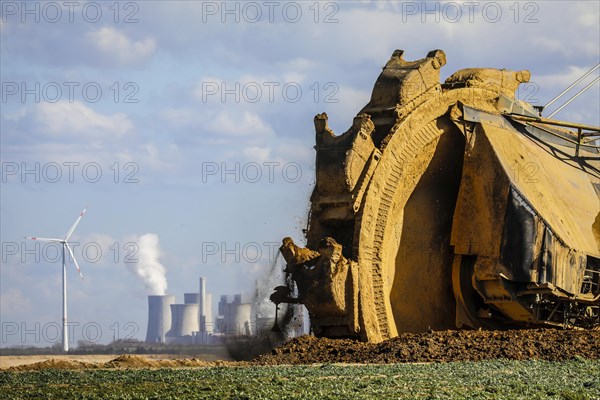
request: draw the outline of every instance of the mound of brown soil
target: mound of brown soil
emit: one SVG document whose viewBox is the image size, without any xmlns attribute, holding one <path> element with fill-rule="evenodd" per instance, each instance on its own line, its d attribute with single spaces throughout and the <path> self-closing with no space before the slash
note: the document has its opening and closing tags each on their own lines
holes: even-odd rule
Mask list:
<svg viewBox="0 0 600 400">
<path fill-rule="evenodd" d="M 50 359 L 45 361 L 36 363 L 16 366 L 11 367 L 6 370 L 11 371 L 35 371 L 47 369 L 63 369 L 74 370 L 88 368 L 95 368 L 98 366 L 96 364 L 77 361 L 61 360 L 54 359 Z"/>
<path fill-rule="evenodd" d="M 129 355 L 121 355 L 113 360 L 103 364 L 103 368 L 170 368 L 193 367 L 203 367 L 213 365 L 217 365 L 213 362 L 210 362 L 195 358 L 164 359 L 152 360 L 137 356 Z"/>
<path fill-rule="evenodd" d="M 211 362 L 196 358 L 157 359 L 151 360 L 143 357 L 125 354 L 105 363 L 98 362 L 90 363 L 72 360 L 51 359 L 40 362 L 9 367 L 7 370 L 15 372 L 22 371 L 35 371 L 47 369 L 70 369 L 68 370 L 91 368 L 104 368 L 108 369 L 129 368 L 185 368 L 215 366 L 234 365 L 241 365 L 246 363 L 241 362 L 219 361 Z"/>
<path fill-rule="evenodd" d="M 215 365 L 214 362 L 210 362 L 202 360 L 195 358 L 191 358 L 193 359 L 181 359 L 171 360 L 173 367 L 197 367 Z M 160 361 L 161 363 L 165 361 Z"/>
<path fill-rule="evenodd" d="M 154 362 L 138 356 L 128 355 L 130 354 L 124 354 L 104 364 L 104 368 L 135 368 L 152 367 L 154 366 Z"/>
<path fill-rule="evenodd" d="M 494 359 L 505 359 L 518 360 L 535 359 L 556 361 L 577 358 L 600 359 L 600 331 L 588 331 L 537 329 L 530 330 L 483 331 L 442 331 L 419 334 L 405 334 L 378 344 L 365 343 L 346 339 L 332 339 L 303 336 L 292 340 L 272 350 L 271 354 L 258 356 L 254 361 L 259 364 L 269 365 L 278 364 L 349 363 L 382 363 L 476 361 Z"/>
</svg>

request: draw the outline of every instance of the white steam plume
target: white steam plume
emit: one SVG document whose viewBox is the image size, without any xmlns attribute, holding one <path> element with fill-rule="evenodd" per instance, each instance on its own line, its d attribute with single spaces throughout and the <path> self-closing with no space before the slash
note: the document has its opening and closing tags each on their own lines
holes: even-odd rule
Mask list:
<svg viewBox="0 0 600 400">
<path fill-rule="evenodd" d="M 160 263 L 159 258 L 161 254 L 159 246 L 159 236 L 150 232 L 139 237 L 137 241 L 138 247 L 137 262 L 127 263 L 128 268 L 138 276 L 152 295 L 162 295 L 166 294 L 167 286 L 167 282 L 165 274 L 165 267 Z"/>
</svg>

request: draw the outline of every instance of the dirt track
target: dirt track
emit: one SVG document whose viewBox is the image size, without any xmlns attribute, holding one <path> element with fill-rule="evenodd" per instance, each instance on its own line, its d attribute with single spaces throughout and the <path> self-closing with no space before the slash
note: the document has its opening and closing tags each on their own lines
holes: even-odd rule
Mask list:
<svg viewBox="0 0 600 400">
<path fill-rule="evenodd" d="M 364 343 L 345 339 L 338 340 L 305 336 L 294 339 L 272 350 L 270 354 L 260 355 L 252 361 L 207 361 L 195 358 L 168 359 L 164 354 L 160 360 L 155 356 L 141 356 L 124 355 L 109 359 L 81 360 L 74 356 L 47 356 L 43 362 L 27 363 L 25 357 L 18 357 L 21 365 L 12 364 L 8 370 L 13 371 L 39 370 L 51 368 L 62 369 L 107 368 L 173 368 L 222 366 L 331 363 L 404 363 L 427 362 L 476 361 L 495 359 L 525 360 L 530 359 L 557 361 L 572 359 L 578 357 L 600 361 L 600 331 L 574 331 L 537 329 L 533 330 L 492 331 L 443 331 L 419 334 L 403 334 L 396 338 L 377 344 Z"/>
</svg>

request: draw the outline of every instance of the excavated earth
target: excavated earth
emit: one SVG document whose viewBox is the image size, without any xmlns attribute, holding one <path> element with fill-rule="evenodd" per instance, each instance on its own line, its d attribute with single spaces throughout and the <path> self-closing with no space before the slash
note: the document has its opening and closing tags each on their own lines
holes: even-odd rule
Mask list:
<svg viewBox="0 0 600 400">
<path fill-rule="evenodd" d="M 428 362 L 477 361 L 495 359 L 521 360 L 532 359 L 556 361 L 567 360 L 578 357 L 596 360 L 600 359 L 600 331 L 563 330 L 545 329 L 486 331 L 482 330 L 440 331 L 416 334 L 402 334 L 398 337 L 376 344 L 358 342 L 354 340 L 317 338 L 308 335 L 296 338 L 272 350 L 271 354 L 259 356 L 253 361 L 258 364 L 272 365 L 279 364 L 348 363 L 405 363 Z"/>
<path fill-rule="evenodd" d="M 210 362 L 194 358 L 152 360 L 144 357 L 125 354 L 107 362 L 85 362 L 74 360 L 66 360 L 50 359 L 45 361 L 28 364 L 12 366 L 5 370 L 14 372 L 25 371 L 36 371 L 50 369 L 78 370 L 85 369 L 96 369 L 101 368 L 105 369 L 142 368 L 172 368 L 201 367 L 234 364 L 236 362 L 228 362 L 222 361 Z"/>
<path fill-rule="evenodd" d="M 578 330 L 533 329 L 527 330 L 488 331 L 482 330 L 443 331 L 415 334 L 402 334 L 395 338 L 376 344 L 344 339 L 317 338 L 313 336 L 301 336 L 271 350 L 270 354 L 259 355 L 251 361 L 206 361 L 194 358 L 167 360 L 153 360 L 139 356 L 123 355 L 105 363 L 93 363 L 52 359 L 37 363 L 10 367 L 8 371 L 25 371 L 51 369 L 126 368 L 180 368 L 220 366 L 240 366 L 261 365 L 343 363 L 352 364 L 375 363 L 409 363 L 432 362 L 475 361 L 498 359 L 523 360 L 530 359 L 560 361 L 580 358 L 600 360 L 600 330 L 586 331 Z"/>
</svg>

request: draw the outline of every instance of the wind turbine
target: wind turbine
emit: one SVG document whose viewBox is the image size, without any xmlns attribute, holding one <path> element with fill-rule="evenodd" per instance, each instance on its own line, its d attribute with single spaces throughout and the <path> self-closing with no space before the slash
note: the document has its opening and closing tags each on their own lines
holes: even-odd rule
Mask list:
<svg viewBox="0 0 600 400">
<path fill-rule="evenodd" d="M 35 237 L 26 237 L 26 239 L 49 242 L 54 242 L 61 243 L 62 247 L 62 278 L 63 300 L 63 329 L 62 331 L 63 351 L 68 352 L 69 348 L 68 341 L 67 316 L 67 299 L 66 276 L 66 262 L 65 253 L 68 251 L 82 280 L 83 276 L 71 248 L 68 243 L 68 240 L 71 236 L 87 210 L 85 208 L 68 231 L 64 239 Z"/>
</svg>

